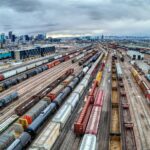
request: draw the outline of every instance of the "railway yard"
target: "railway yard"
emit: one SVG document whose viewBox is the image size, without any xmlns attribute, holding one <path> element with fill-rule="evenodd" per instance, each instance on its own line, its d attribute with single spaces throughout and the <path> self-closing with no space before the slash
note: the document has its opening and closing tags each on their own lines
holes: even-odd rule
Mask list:
<svg viewBox="0 0 150 150">
<path fill-rule="evenodd" d="M 83 47 L 79 49 L 60 54 L 49 56 L 44 59 L 17 67 L 11 70 L 1 71 L 0 76 L 0 150 L 20 150 L 24 149 L 33 150 L 91 150 L 150 150 L 150 83 L 138 69 L 136 66 L 130 63 L 130 58 L 125 55 L 123 61 L 120 57 L 124 51 L 120 49 L 118 51 L 99 43 L 94 43 L 89 46 Z"/>
</svg>

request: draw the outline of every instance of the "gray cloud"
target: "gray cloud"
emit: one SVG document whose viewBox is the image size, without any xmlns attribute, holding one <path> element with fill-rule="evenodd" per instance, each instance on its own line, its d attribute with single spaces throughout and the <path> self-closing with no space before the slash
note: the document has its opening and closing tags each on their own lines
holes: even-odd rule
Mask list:
<svg viewBox="0 0 150 150">
<path fill-rule="evenodd" d="M 48 32 L 51 34 L 102 34 L 102 33 L 107 34 L 128 34 L 132 35 L 141 34 L 146 34 L 150 31 L 149 27 L 150 23 L 150 17 L 149 13 L 150 7 L 150 1 L 148 0 L 113 0 L 78 0 L 14 0 L 16 1 L 8 0 L 3 0 L 0 5 L 0 32 L 8 32 L 10 29 L 19 34 L 44 32 Z"/>
<path fill-rule="evenodd" d="M 14 11 L 23 12 L 32 12 L 37 10 L 40 9 L 41 5 L 42 5 L 42 1 L 36 0 L 12 0 L 14 1 L 10 0 L 4 0 L 2 1 L 1 2 L 0 7 L 6 7 L 16 10 Z"/>
</svg>

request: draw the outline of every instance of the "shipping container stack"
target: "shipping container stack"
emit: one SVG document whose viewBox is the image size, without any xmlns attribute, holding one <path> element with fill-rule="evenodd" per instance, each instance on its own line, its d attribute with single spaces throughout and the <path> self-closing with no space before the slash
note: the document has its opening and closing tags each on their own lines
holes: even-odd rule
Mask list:
<svg viewBox="0 0 150 150">
<path fill-rule="evenodd" d="M 148 104 L 150 104 L 150 88 L 144 80 L 143 82 L 143 80 L 137 71 L 133 66 L 131 69 L 131 71 L 132 75 L 138 85 L 146 98 Z"/>
<path fill-rule="evenodd" d="M 121 150 L 122 148 L 122 137 L 121 128 L 121 124 L 120 119 L 121 121 L 120 114 L 120 106 L 119 89 L 118 84 L 117 71 L 115 62 L 115 58 L 113 56 L 112 58 L 112 83 L 111 100 L 111 108 L 110 125 L 109 143 L 109 150 L 111 150 L 115 148 L 116 149 L 117 149 Z M 120 71 L 119 73 L 119 78 L 120 76 Z"/>
<path fill-rule="evenodd" d="M 122 126 L 122 133 L 123 131 L 122 137 L 123 149 L 132 150 L 137 150 L 135 136 L 133 127 L 134 125 L 132 121 L 130 110 L 130 105 L 129 105 L 126 93 L 125 88 L 123 81 L 123 73 L 121 68 L 120 63 L 116 63 L 117 76 L 118 80 L 119 90 L 119 94 L 121 105 L 121 110 Z"/>
</svg>

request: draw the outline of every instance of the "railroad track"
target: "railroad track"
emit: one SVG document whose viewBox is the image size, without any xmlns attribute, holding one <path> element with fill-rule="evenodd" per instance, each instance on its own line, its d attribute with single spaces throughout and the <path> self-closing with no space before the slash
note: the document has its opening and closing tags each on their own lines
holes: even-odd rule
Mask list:
<svg viewBox="0 0 150 150">
<path fill-rule="evenodd" d="M 81 107 L 83 104 L 84 103 L 83 100 L 89 89 L 89 87 L 91 87 L 92 82 L 94 78 L 93 76 L 90 81 L 83 94 L 81 98 L 74 111 L 73 111 L 71 116 L 67 122 L 63 130 L 62 130 L 60 135 L 52 149 L 53 150 L 59 150 L 57 149 L 64 150 L 71 150 L 69 149 L 77 150 L 79 147 L 82 136 L 78 136 L 74 133 L 73 129 L 75 120 L 78 116 L 80 114 L 81 108 Z M 98 67 L 97 70 L 98 72 Z M 64 138 L 65 136 L 65 140 Z"/>
<path fill-rule="evenodd" d="M 2 121 L 8 117 L 6 116 L 10 116 L 14 114 L 14 109 L 21 103 L 25 101 L 30 97 L 34 95 L 36 95 L 36 93 L 38 93 L 41 89 L 42 88 L 46 87 L 48 85 L 54 80 L 60 76 L 64 71 L 62 68 L 62 67 L 64 68 L 65 66 L 65 70 L 66 70 L 72 67 L 73 69 L 74 67 L 76 73 L 79 69 L 79 66 L 76 64 L 71 64 L 71 66 L 68 62 L 67 64 L 65 63 L 64 65 L 59 67 L 59 69 L 56 69 L 58 70 L 52 73 L 51 72 L 53 71 L 49 72 L 53 75 L 50 75 L 53 77 L 49 77 L 49 75 L 47 78 L 43 77 L 45 78 L 43 82 L 43 80 L 40 82 L 42 82 L 41 84 L 39 83 L 33 86 L 32 86 L 29 90 L 27 86 L 26 90 L 27 88 L 27 91 L 23 91 L 25 92 L 18 100 L 13 102 L 13 103 L 9 105 L 4 109 L 1 111 L 1 115 L 0 117 L 1 121 Z"/>
<path fill-rule="evenodd" d="M 74 122 L 77 117 L 80 113 L 82 104 L 83 104 L 83 100 L 86 95 L 86 94 L 91 86 L 92 82 L 92 77 L 91 79 L 88 86 L 87 85 L 86 89 L 83 94 L 79 102 L 76 107 L 72 113 L 71 117 L 70 117 L 65 126 L 63 130 L 62 130 L 60 135 L 53 147 L 52 150 L 71 150 L 69 149 L 77 150 L 79 148 L 80 142 L 82 137 L 81 136 L 77 136 L 74 132 L 73 130 Z M 65 136 L 65 140 L 64 138 Z M 93 78 L 94 80 L 94 77 Z"/>
<path fill-rule="evenodd" d="M 11 89 L 6 90 L 3 92 L 2 92 L 0 97 L 6 96 L 7 95 L 13 91 L 18 90 L 16 91 L 20 92 L 20 90 L 22 90 L 26 88 L 26 86 L 31 86 L 29 85 L 32 81 L 32 83 L 35 82 L 39 82 L 40 80 L 45 78 L 46 76 L 51 75 L 52 75 L 53 70 L 54 72 L 54 74 L 63 67 L 66 67 L 64 66 L 70 63 L 70 61 L 66 61 L 68 62 L 65 62 L 51 69 L 49 69 L 35 76 L 28 79 L 29 80 L 24 81 L 17 85 L 10 88 Z M 18 93 L 21 95 L 23 93 Z"/>
<path fill-rule="evenodd" d="M 77 116 L 78 114 L 79 116 L 79 112 L 83 102 L 82 99 L 84 99 L 85 96 L 88 91 L 88 90 L 90 86 L 88 86 L 86 90 L 85 90 L 83 95 L 80 100 L 75 109 L 72 113 L 71 117 L 70 117 L 61 133 L 61 134 L 54 145 L 52 149 L 53 150 L 68 150 L 72 149 L 72 145 L 73 146 L 75 150 L 77 150 L 81 139 L 81 137 L 76 136 L 76 135 L 73 130 L 73 125 L 75 120 Z M 68 143 L 73 143 L 69 145 L 68 144 Z M 92 82 L 89 83 L 92 84 Z M 75 140 L 76 139 L 77 139 L 79 140 Z M 65 136 L 65 140 L 64 138 Z M 75 143 L 73 142 L 75 141 Z"/>
<path fill-rule="evenodd" d="M 34 84 L 38 83 L 39 85 L 39 80 L 42 84 L 42 81 L 40 80 L 48 78 L 47 79 L 50 77 L 47 78 L 47 76 L 52 75 L 50 76 L 55 75 L 59 70 L 60 72 L 60 68 L 61 70 L 63 66 L 64 69 L 65 66 L 69 64 L 69 62 L 65 62 L 64 65 L 62 62 L 62 65 L 59 65 L 42 73 L 36 76 L 32 77 L 28 80 L 24 81 L 21 83 L 1 93 L 1 97 L 5 96 L 13 91 L 17 91 L 16 90 L 19 92 L 19 96 L 23 96 L 20 94 L 24 94 L 23 93 L 23 90 L 25 93 L 26 91 L 24 91 L 26 89 L 28 85 L 28 88 L 30 88 L 30 85 L 31 83 Z"/>
<path fill-rule="evenodd" d="M 146 101 L 142 94 L 140 96 L 139 93 L 141 93 L 134 83 L 133 81 L 134 81 L 131 77 L 129 70 L 126 68 L 124 72 L 128 77 L 128 79 L 125 78 L 125 82 L 126 82 L 128 87 L 127 90 L 130 98 L 130 102 L 133 110 L 133 114 L 137 125 L 138 132 L 140 136 L 139 135 L 141 145 L 143 150 L 149 150 L 150 148 L 150 139 L 149 137 L 150 133 L 150 129 L 149 112 L 148 107 L 145 102 Z M 132 94 L 131 92 L 132 90 Z"/>
<path fill-rule="evenodd" d="M 108 62 L 109 64 L 105 68 L 103 77 L 105 77 L 103 78 L 101 83 L 100 88 L 105 91 L 104 103 L 103 106 L 102 110 L 101 115 L 99 130 L 97 137 L 97 150 L 104 150 L 108 149 L 109 143 L 109 137 L 110 121 L 110 108 L 111 110 L 110 103 L 111 94 L 110 91 L 111 91 L 110 84 L 111 84 L 110 81 L 110 73 L 106 72 L 108 71 L 108 66 L 110 66 L 111 65 L 109 60 Z M 110 60 L 110 58 L 108 59 Z"/>
</svg>

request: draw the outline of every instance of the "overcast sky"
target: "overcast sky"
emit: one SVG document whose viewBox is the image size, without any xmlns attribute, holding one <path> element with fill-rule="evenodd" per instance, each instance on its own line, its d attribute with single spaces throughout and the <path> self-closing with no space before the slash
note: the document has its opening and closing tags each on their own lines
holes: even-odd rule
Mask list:
<svg viewBox="0 0 150 150">
<path fill-rule="evenodd" d="M 100 35 L 103 33 L 105 35 L 150 35 L 150 0 L 0 0 L 0 32 L 4 32 L 6 33 L 11 30 L 18 34 L 33 34 L 47 32 L 51 35 L 58 34 L 62 34 L 68 35 L 72 34 L 77 35 L 85 35 L 89 34 Z"/>
</svg>

